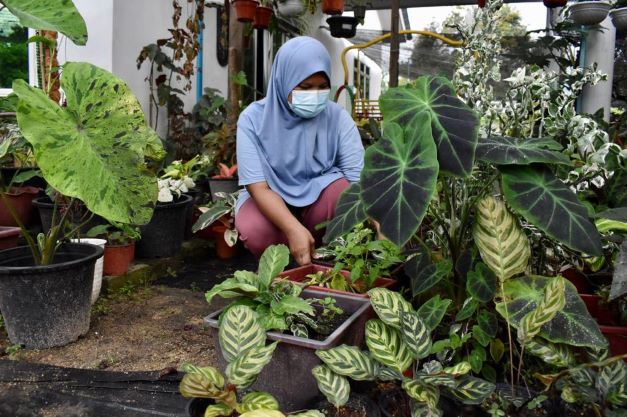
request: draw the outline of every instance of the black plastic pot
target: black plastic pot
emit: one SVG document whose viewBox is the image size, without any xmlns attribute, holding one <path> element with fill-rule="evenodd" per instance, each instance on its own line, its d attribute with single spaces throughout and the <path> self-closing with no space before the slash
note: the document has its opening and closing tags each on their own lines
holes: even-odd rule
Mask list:
<svg viewBox="0 0 627 417">
<path fill-rule="evenodd" d="M 338 414 L 336 408 L 325 399 L 317 403 L 314 408 L 320 411 L 327 416 L 336 415 L 358 417 L 381 417 L 381 412 L 379 406 L 369 397 L 351 390 L 349 399 L 345 405 L 341 407 L 341 410 Z"/>
<path fill-rule="evenodd" d="M 54 204 L 47 195 L 33 199 L 33 204 L 38 210 L 43 233 L 47 233 L 51 227 L 54 210 Z M 79 223 L 86 220 L 89 216 L 87 208 L 81 205 L 74 214 L 68 215 L 67 219 L 71 225 L 78 226 Z M 100 216 L 94 214 L 89 221 L 80 228 L 80 233 L 85 233 L 94 226 L 108 224 L 106 220 Z M 57 223 L 60 219 L 61 213 L 57 213 Z M 57 205 L 57 210 L 63 207 L 63 205 Z"/>
<path fill-rule="evenodd" d="M 6 330 L 12 343 L 23 345 L 27 348 L 39 349 L 65 345 L 77 339 L 88 331 L 90 320 L 91 297 L 95 262 L 104 253 L 101 247 L 88 244 L 65 244 L 57 250 L 52 264 L 45 266 L 35 266 L 29 247 L 21 247 L 0 251 L 0 310 L 4 318 Z"/>
<path fill-rule="evenodd" d="M 297 337 L 272 331 L 267 333 L 268 340 L 280 342 L 274 353 L 271 361 L 259 375 L 255 383 L 251 386 L 251 390 L 268 392 L 276 398 L 281 406 L 281 410 L 289 412 L 308 408 L 319 394 L 316 381 L 311 373 L 311 369 L 321 362 L 315 354 L 316 350 L 332 348 L 343 343 L 351 345 L 360 346 L 364 339 L 364 320 L 372 311 L 368 299 L 359 298 L 347 295 L 333 294 L 307 289 L 301 295 L 305 298 L 317 298 L 322 299 L 329 296 L 334 297 L 336 304 L 351 316 L 323 341 Z M 218 341 L 218 318 L 222 310 L 213 313 L 204 319 L 204 324 L 214 329 L 214 340 Z M 226 367 L 226 363 L 221 353 L 216 354 L 218 367 L 224 371 Z M 215 347 L 219 352 L 219 344 Z"/>
<path fill-rule="evenodd" d="M 333 37 L 342 38 L 351 38 L 355 36 L 356 32 L 356 28 L 359 22 L 357 18 L 350 16 L 330 16 L 326 21 L 329 25 L 330 32 Z"/>
<path fill-rule="evenodd" d="M 209 180 L 209 186 L 211 194 L 211 200 L 216 201 L 221 199 L 215 195 L 215 193 L 224 192 L 229 194 L 234 192 L 239 189 L 238 182 L 238 178 L 229 178 L 219 179 L 213 178 Z"/>
<path fill-rule="evenodd" d="M 32 171 L 38 169 L 37 167 L 32 168 L 26 167 L 27 168 L 7 167 L 0 167 L 0 174 L 5 185 L 9 184 L 13 178 L 18 172 L 21 173 L 28 171 Z M 35 176 L 22 183 L 14 184 L 16 186 L 30 186 L 38 188 L 45 190 L 47 186 L 45 179 L 39 176 Z"/>
<path fill-rule="evenodd" d="M 141 231 L 141 238 L 136 245 L 136 258 L 152 258 L 169 257 L 175 255 L 180 249 L 184 238 L 187 208 L 192 202 L 192 197 L 188 195 L 183 194 L 174 201 L 169 203 L 158 203 L 155 208 L 151 221 L 146 225 L 140 227 Z"/>
<path fill-rule="evenodd" d="M 186 408 L 186 415 L 190 417 L 203 417 L 205 413 L 206 408 L 210 405 L 216 403 L 212 399 L 206 398 L 193 398 L 188 401 Z"/>
</svg>

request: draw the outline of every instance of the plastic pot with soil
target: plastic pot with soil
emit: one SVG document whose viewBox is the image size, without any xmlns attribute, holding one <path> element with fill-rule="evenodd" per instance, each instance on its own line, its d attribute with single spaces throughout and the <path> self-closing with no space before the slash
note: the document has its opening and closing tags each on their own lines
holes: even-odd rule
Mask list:
<svg viewBox="0 0 627 417">
<path fill-rule="evenodd" d="M 337 408 L 325 400 L 318 402 L 313 408 L 322 412 L 325 416 L 334 417 L 381 417 L 381 411 L 377 403 L 367 396 L 359 393 L 351 392 L 349 399 L 343 406 Z"/>
<path fill-rule="evenodd" d="M 79 204 L 74 208 L 72 213 L 69 213 L 68 218 L 69 225 L 68 226 L 70 230 L 80 225 L 80 233 L 84 234 L 90 229 L 98 225 L 108 224 L 106 220 L 99 216 L 89 212 L 83 204 Z M 38 209 L 43 233 L 48 233 L 51 227 L 54 211 L 55 204 L 47 195 L 33 199 L 33 205 Z M 68 204 L 57 204 L 57 222 L 62 214 L 63 210 L 67 210 Z"/>
<path fill-rule="evenodd" d="M 5 327 L 12 343 L 23 345 L 27 348 L 41 349 L 64 345 L 76 340 L 89 330 L 94 267 L 97 259 L 102 256 L 103 250 L 95 245 L 70 243 L 62 245 L 57 251 L 51 264 L 43 266 L 34 265 L 33 257 L 28 247 L 21 247 L 0 251 L 0 306 L 5 322 Z"/>
<path fill-rule="evenodd" d="M 18 225 L 7 207 L 7 203 L 11 206 L 22 224 L 26 227 L 29 227 L 35 219 L 35 211 L 33 205 L 33 200 L 40 194 L 40 189 L 36 187 L 27 186 L 25 187 L 12 187 L 10 191 L 4 194 L 6 198 L 0 198 L 0 226 L 16 226 Z"/>
<path fill-rule="evenodd" d="M 164 203 L 159 202 L 155 207 L 153 215 L 149 223 L 140 227 L 142 239 L 136 245 L 136 256 L 139 258 L 152 258 L 169 257 L 175 255 L 180 249 L 184 238 L 185 230 L 186 216 L 189 204 L 192 204 L 192 197 L 186 194 L 182 194 L 172 202 Z"/>
<path fill-rule="evenodd" d="M 338 307 L 342 308 L 348 316 L 330 335 L 323 340 L 308 339 L 273 331 L 267 332 L 267 338 L 272 341 L 280 341 L 269 364 L 265 366 L 255 382 L 250 388 L 255 391 L 263 391 L 268 392 L 276 398 L 284 411 L 292 411 L 304 409 L 310 406 L 319 394 L 316 381 L 311 373 L 312 368 L 319 364 L 321 360 L 315 355 L 315 350 L 328 349 L 343 344 L 360 346 L 364 339 L 364 328 L 358 324 L 363 323 L 362 316 L 369 314 L 371 308 L 367 299 L 306 289 L 302 294 L 302 298 L 314 298 L 323 299 L 328 296 L 334 298 Z M 223 310 L 219 310 L 206 317 L 203 322 L 214 330 L 216 341 L 219 327 L 218 318 Z M 227 366 L 221 353 L 216 355 L 218 367 L 222 370 Z"/>
</svg>

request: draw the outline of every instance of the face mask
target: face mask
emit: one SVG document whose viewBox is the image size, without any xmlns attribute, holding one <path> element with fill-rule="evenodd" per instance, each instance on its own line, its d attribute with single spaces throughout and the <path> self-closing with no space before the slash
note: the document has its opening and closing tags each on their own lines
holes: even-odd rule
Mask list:
<svg viewBox="0 0 627 417">
<path fill-rule="evenodd" d="M 328 101 L 330 90 L 326 89 L 327 90 L 292 90 L 292 99 L 291 103 L 288 102 L 289 106 L 296 115 L 305 118 L 312 118 L 316 116 L 326 108 Z"/>
</svg>

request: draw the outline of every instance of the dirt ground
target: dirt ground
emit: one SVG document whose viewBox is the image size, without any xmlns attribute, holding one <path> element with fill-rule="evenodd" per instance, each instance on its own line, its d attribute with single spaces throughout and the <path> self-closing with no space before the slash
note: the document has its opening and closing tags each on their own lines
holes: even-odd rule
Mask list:
<svg viewBox="0 0 627 417">
<path fill-rule="evenodd" d="M 151 371 L 162 370 L 166 372 L 186 362 L 207 366 L 214 362 L 214 345 L 210 330 L 202 327 L 202 319 L 211 312 L 205 300 L 203 291 L 152 285 L 135 288 L 125 288 L 117 293 L 100 298 L 92 309 L 91 327 L 88 333 L 77 341 L 66 346 L 42 350 L 29 350 L 12 347 L 4 329 L 0 329 L 0 359 L 10 359 L 83 369 L 104 369 L 118 371 Z"/>
</svg>

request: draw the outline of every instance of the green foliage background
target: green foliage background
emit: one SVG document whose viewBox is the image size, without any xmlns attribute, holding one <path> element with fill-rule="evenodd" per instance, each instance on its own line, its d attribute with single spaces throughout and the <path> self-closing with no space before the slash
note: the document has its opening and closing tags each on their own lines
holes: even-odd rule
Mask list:
<svg viewBox="0 0 627 417">
<path fill-rule="evenodd" d="M 21 79 L 28 80 L 28 59 L 27 30 L 16 24 L 12 24 L 10 19 L 6 17 L 13 17 L 6 9 L 0 13 L 0 88 L 10 88 L 14 79 Z"/>
</svg>

